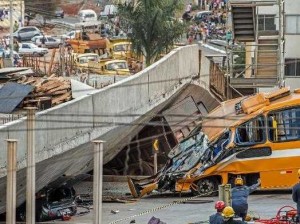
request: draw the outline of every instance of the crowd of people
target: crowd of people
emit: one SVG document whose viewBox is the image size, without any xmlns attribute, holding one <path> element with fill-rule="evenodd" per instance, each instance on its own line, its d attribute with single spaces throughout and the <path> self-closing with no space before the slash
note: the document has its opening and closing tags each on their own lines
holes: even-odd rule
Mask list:
<svg viewBox="0 0 300 224">
<path fill-rule="evenodd" d="M 193 18 L 188 16 L 192 11 L 192 5 L 191 3 L 187 5 L 184 13 L 182 17 L 184 19 L 188 18 L 192 23 L 188 28 L 186 34 L 187 40 L 189 44 L 193 43 L 195 41 L 201 41 L 205 43 L 207 42 L 207 39 L 221 39 L 225 40 L 229 43 L 232 39 L 232 34 L 231 30 L 226 28 L 227 16 L 228 16 L 227 11 L 227 0 L 213 0 L 209 2 L 207 7 L 211 13 L 204 14 L 199 20 L 196 15 L 193 20 Z M 197 16 L 197 11 L 196 14 Z"/>
</svg>

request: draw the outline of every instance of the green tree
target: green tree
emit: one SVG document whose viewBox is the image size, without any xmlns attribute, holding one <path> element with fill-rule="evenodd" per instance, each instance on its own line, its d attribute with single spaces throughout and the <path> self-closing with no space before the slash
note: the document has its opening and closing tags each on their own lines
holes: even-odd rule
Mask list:
<svg viewBox="0 0 300 224">
<path fill-rule="evenodd" d="M 38 0 L 40 1 L 34 0 L 26 0 L 24 1 L 25 7 L 25 12 L 28 16 L 28 18 L 29 20 L 33 18 L 37 14 L 41 15 L 43 18 L 45 24 L 46 19 L 56 18 L 55 17 L 55 11 L 58 5 L 59 6 L 61 2 L 61 0 Z"/>
<path fill-rule="evenodd" d="M 169 50 L 174 44 L 174 42 L 180 38 L 184 31 L 184 26 L 183 22 L 175 18 L 175 13 L 183 7 L 181 0 L 133 0 L 129 3 L 121 4 L 118 5 L 118 12 L 121 19 L 131 30 L 131 38 L 133 51 L 139 56 L 144 55 L 145 57 L 147 67 L 161 56 L 162 53 Z"/>
</svg>

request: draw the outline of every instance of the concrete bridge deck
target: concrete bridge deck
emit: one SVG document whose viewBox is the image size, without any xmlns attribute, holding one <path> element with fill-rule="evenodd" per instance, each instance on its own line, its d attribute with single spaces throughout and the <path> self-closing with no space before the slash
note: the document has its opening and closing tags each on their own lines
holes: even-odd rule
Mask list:
<svg viewBox="0 0 300 224">
<path fill-rule="evenodd" d="M 128 142 L 129 137 L 142 128 L 144 123 L 150 121 L 152 117 L 175 98 L 183 90 L 191 83 L 192 77 L 199 73 L 198 45 L 192 45 L 175 49 L 162 59 L 135 75 L 98 91 L 47 110 L 37 113 L 36 124 L 36 141 L 35 145 L 36 151 L 36 190 L 40 190 L 44 186 L 62 176 L 75 175 L 92 170 L 93 153 L 91 140 L 99 139 L 105 140 L 104 162 L 111 160 Z M 5 212 L 6 176 L 6 146 L 5 139 L 18 139 L 17 154 L 18 167 L 17 180 L 17 204 L 21 203 L 25 200 L 26 166 L 26 117 L 19 120 L 8 123 L 0 127 L 0 149 L 0 212 Z"/>
</svg>

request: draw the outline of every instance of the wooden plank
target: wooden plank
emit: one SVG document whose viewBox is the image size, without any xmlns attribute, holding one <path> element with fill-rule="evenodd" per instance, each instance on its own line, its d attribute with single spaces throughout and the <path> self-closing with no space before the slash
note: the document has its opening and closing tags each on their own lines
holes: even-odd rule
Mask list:
<svg viewBox="0 0 300 224">
<path fill-rule="evenodd" d="M 71 92 L 68 92 L 58 97 L 53 98 L 52 100 L 52 104 L 55 105 L 63 101 L 69 99 L 67 98 L 71 96 Z"/>
<path fill-rule="evenodd" d="M 70 89 L 71 87 L 71 86 L 67 84 L 62 84 L 64 85 L 61 85 L 55 88 L 49 90 L 44 93 L 49 93 L 47 94 L 52 93 L 53 93 L 57 91 Z"/>
</svg>

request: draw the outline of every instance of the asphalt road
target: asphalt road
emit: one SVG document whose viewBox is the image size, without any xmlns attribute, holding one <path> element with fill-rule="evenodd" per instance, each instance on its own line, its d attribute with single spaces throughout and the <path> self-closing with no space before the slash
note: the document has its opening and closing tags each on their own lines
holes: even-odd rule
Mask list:
<svg viewBox="0 0 300 224">
<path fill-rule="evenodd" d="M 214 213 L 214 202 L 219 199 L 216 197 L 202 197 L 197 199 L 199 203 L 181 203 L 157 210 L 155 208 L 164 206 L 179 200 L 186 199 L 192 195 L 187 194 L 181 195 L 167 194 L 159 195 L 157 194 L 143 198 L 133 203 L 103 203 L 102 222 L 104 224 L 109 224 L 114 221 L 121 219 L 125 219 L 125 220 L 117 223 L 125 223 L 129 224 L 133 219 L 138 224 L 147 224 L 151 217 L 154 216 L 169 224 L 185 224 L 200 221 L 207 221 L 210 214 Z M 291 191 L 278 191 L 270 192 L 267 191 L 263 192 L 256 192 L 252 195 L 250 195 L 248 200 L 249 204 L 249 213 L 258 217 L 266 219 L 271 218 L 276 216 L 278 210 L 285 205 L 295 206 L 291 199 Z M 129 192 L 129 190 L 126 183 L 104 183 L 104 195 L 123 195 Z M 72 217 L 70 221 L 72 223 L 92 223 L 93 217 L 93 211 L 91 208 L 91 212 L 85 215 Z M 82 186 L 76 189 L 83 193 L 91 193 L 92 189 L 91 181 L 89 184 L 81 185 Z M 136 217 L 127 218 L 142 213 L 147 213 Z M 115 215 L 113 211 L 117 211 Z M 153 211 L 148 213 L 149 210 Z"/>
<path fill-rule="evenodd" d="M 184 203 L 178 204 L 165 208 L 156 211 L 155 208 L 164 206 L 174 202 L 175 201 L 184 199 L 188 196 L 182 196 L 182 197 L 170 195 L 163 195 L 165 196 L 148 197 L 140 200 L 134 203 L 129 203 L 125 204 L 119 203 L 103 203 L 102 216 L 102 223 L 105 224 L 119 223 L 128 224 L 133 220 L 138 224 L 147 224 L 150 219 L 153 216 L 168 224 L 185 224 L 202 221 L 207 221 L 210 215 L 214 213 L 214 202 L 219 199 L 216 197 L 211 197 L 201 198 L 202 203 Z M 249 213 L 263 219 L 267 219 L 274 218 L 276 215 L 278 210 L 285 205 L 290 205 L 295 207 L 294 203 L 291 200 L 291 196 L 288 192 L 284 194 L 280 193 L 271 193 L 273 194 L 250 195 L 248 202 L 249 202 Z M 85 215 L 72 217 L 68 223 L 92 223 L 93 219 L 93 211 L 91 208 L 91 212 Z M 48 223 L 67 223 L 57 220 Z M 79 211 L 85 211 L 82 207 Z M 124 221 L 115 222 L 120 219 Z M 146 214 L 138 215 L 145 212 Z M 131 217 L 137 215 L 137 217 Z"/>
<path fill-rule="evenodd" d="M 66 16 L 63 18 L 58 18 L 52 19 L 51 18 L 50 23 L 54 23 L 65 24 L 72 27 L 75 23 L 79 23 L 80 21 L 78 17 L 74 17 Z"/>
</svg>

